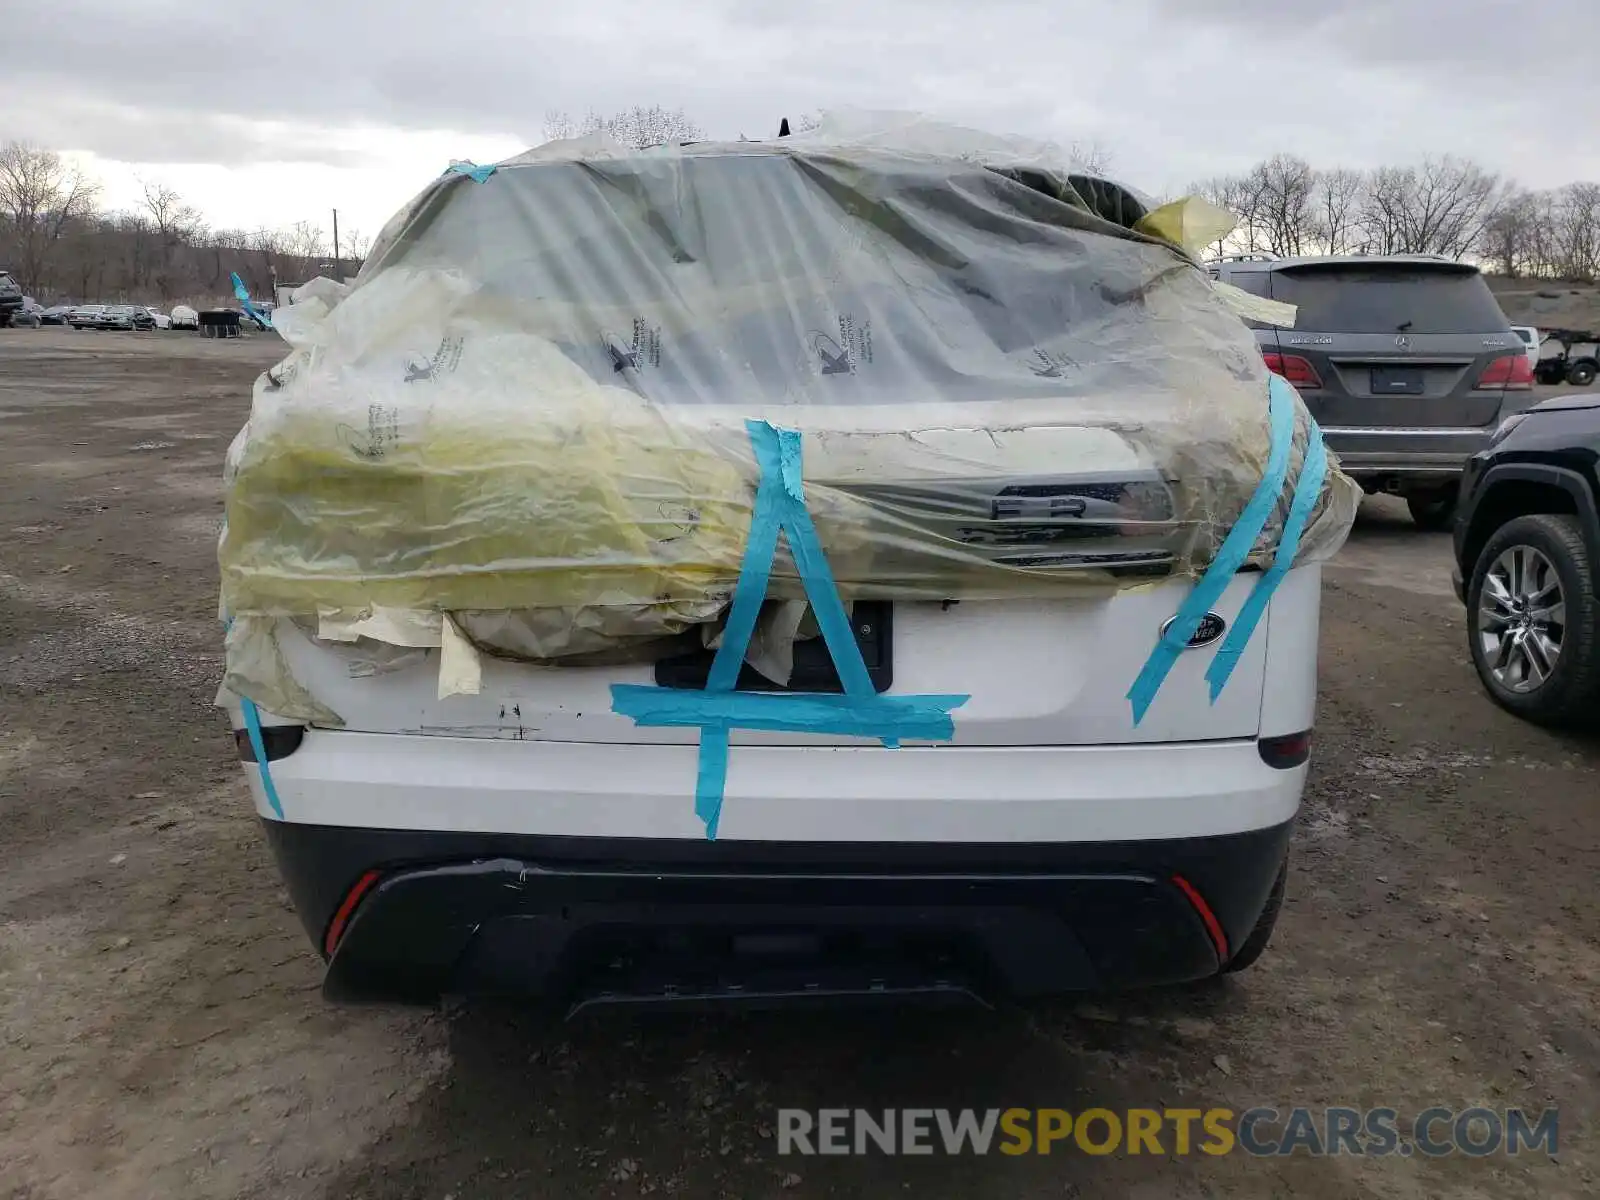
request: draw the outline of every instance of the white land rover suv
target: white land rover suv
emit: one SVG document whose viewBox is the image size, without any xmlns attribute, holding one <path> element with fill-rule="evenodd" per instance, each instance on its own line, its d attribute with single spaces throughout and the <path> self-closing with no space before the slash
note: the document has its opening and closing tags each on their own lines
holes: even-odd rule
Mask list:
<svg viewBox="0 0 1600 1200">
<path fill-rule="evenodd" d="M 801 433 L 804 486 L 897 514 L 925 555 L 884 592 L 849 604 L 850 625 L 875 696 L 960 696 L 948 737 L 888 747 L 868 737 L 794 727 L 729 730 L 715 839 L 693 804 L 707 764 L 700 728 L 637 722 L 617 704 L 619 684 L 681 692 L 706 688 L 716 650 L 693 629 L 651 660 L 563 663 L 495 646 L 497 620 L 479 619 L 474 685 L 440 700 L 440 637 L 389 632 L 386 646 L 321 636 L 315 618 L 274 622 L 275 666 L 338 721 L 242 701 L 238 671 L 223 690 L 258 811 L 306 928 L 326 960 L 328 997 L 431 1002 L 448 993 L 533 993 L 566 1004 L 1029 994 L 1190 980 L 1247 966 L 1263 951 L 1283 896 L 1288 842 L 1306 777 L 1315 705 L 1320 563 L 1347 531 L 1354 490 L 1332 465 L 1313 520 L 1319 551 L 1274 571 L 1273 541 L 1290 524 L 1295 474 L 1281 465 L 1267 530 L 1219 583 L 1141 714 L 1128 696 L 1188 597 L 1248 498 L 1196 448 L 1161 443 L 1152 415 L 1192 387 L 1191 421 L 1217 388 L 1260 397 L 1242 422 L 1265 445 L 1269 384 L 1247 328 L 1223 308 L 1191 259 L 1133 228 L 1146 209 L 1114 184 L 1075 177 L 1071 204 L 1031 175 L 924 155 L 849 154 L 746 142 L 583 161 L 540 160 L 443 180 L 396 222 L 334 319 L 385 276 L 447 263 L 470 279 L 465 300 L 402 307 L 434 325 L 352 356 L 362 405 L 429 395 L 433 421 L 515 373 L 483 322 L 530 328 L 555 301 L 605 313 L 592 340 L 537 330 L 598 380 L 630 387 L 674 420 L 712 432 L 755 418 Z M 882 236 L 867 256 L 906 286 L 850 291 L 850 319 L 827 322 L 744 285 L 798 243 L 821 256 L 829 229 L 861 240 Z M 727 302 L 713 350 L 682 326 L 611 337 L 630 287 L 641 306 L 706 282 Z M 783 683 L 744 665 L 735 694 L 839 696 L 847 688 L 825 642 L 799 639 Z M 337 386 L 314 355 L 262 380 L 232 488 L 246 486 L 249 450 L 285 397 Z M 940 592 L 944 560 L 996 570 L 1002 586 Z M 1267 579 L 1271 599 L 1242 645 L 1227 637 Z M 917 388 L 880 366 L 923 356 Z M 1299 461 L 1321 437 L 1296 406 Z M 246 577 L 230 533 L 224 536 L 224 580 Z M 328 481 L 302 476 L 286 513 Z M 1132 255 L 1143 292 L 1108 266 Z M 1015 384 L 995 385 L 1000 361 L 1021 364 Z M 1032 570 L 1070 585 L 1030 592 Z M 1235 660 L 1220 692 L 1213 685 L 1220 653 Z M 285 338 L 296 339 L 295 305 L 280 311 Z M 763 282 L 803 290 L 776 266 Z M 1105 586 L 1071 588 L 1074 572 Z"/>
</svg>

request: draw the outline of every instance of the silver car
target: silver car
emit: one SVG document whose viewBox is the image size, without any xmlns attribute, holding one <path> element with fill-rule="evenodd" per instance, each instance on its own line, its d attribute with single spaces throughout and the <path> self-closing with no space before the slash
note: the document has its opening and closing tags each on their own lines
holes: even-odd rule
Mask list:
<svg viewBox="0 0 1600 1200">
<path fill-rule="evenodd" d="M 1467 459 L 1487 446 L 1501 418 L 1530 404 L 1533 374 L 1524 348 L 1476 267 L 1434 256 L 1276 258 L 1262 256 L 1209 263 L 1212 276 L 1251 293 L 1298 306 L 1293 329 L 1255 324 L 1256 338 L 1268 365 L 1295 385 L 1345 469 L 1369 493 L 1386 492 L 1403 496 L 1418 527 L 1440 529 L 1452 521 L 1460 477 Z"/>
</svg>

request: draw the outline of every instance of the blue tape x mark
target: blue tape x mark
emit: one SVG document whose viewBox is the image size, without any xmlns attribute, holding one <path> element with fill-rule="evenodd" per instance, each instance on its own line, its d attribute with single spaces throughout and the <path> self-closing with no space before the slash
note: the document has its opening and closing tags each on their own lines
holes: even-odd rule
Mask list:
<svg viewBox="0 0 1600 1200">
<path fill-rule="evenodd" d="M 1252 497 L 1220 547 L 1214 561 L 1188 595 L 1126 695 L 1132 706 L 1135 727 L 1142 720 L 1176 661 L 1203 620 L 1245 562 L 1261 534 L 1285 486 L 1292 446 L 1296 393 L 1287 381 L 1274 374 L 1269 377 L 1269 419 L 1271 440 L 1267 468 Z M 1206 675 L 1212 703 L 1218 698 L 1255 630 L 1272 595 L 1291 566 L 1326 476 L 1327 454 L 1320 428 L 1312 421 L 1309 442 L 1288 514 L 1271 567 L 1260 576 L 1209 667 Z"/>
<path fill-rule="evenodd" d="M 716 838 L 725 789 L 731 729 L 739 728 L 872 737 L 893 748 L 906 738 L 940 742 L 954 737 L 952 711 L 970 699 L 965 695 L 884 696 L 874 689 L 814 525 L 804 504 L 801 434 L 760 421 L 745 422 L 761 472 L 747 546 L 720 645 L 702 691 L 689 691 L 642 685 L 612 685 L 613 710 L 643 726 L 698 727 L 702 729 L 694 808 L 710 839 Z M 780 533 L 785 535 L 808 598 L 843 687 L 844 695 L 797 693 L 741 693 L 734 690 L 765 597 Z"/>
</svg>

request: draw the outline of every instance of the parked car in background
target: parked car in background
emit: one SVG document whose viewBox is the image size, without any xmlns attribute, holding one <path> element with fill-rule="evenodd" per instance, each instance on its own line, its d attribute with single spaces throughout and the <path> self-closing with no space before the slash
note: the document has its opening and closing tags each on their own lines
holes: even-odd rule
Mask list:
<svg viewBox="0 0 1600 1200">
<path fill-rule="evenodd" d="M 1525 346 L 1530 368 L 1536 369 L 1540 358 L 1540 349 L 1543 338 L 1539 330 L 1533 327 L 1517 326 L 1511 326 L 1512 331 Z"/>
<path fill-rule="evenodd" d="M 160 312 L 152 306 L 145 306 L 145 310 L 151 317 L 154 320 L 156 329 L 166 330 L 171 328 L 171 320 L 169 316 Z"/>
<path fill-rule="evenodd" d="M 74 306 L 68 305 L 57 305 L 44 309 L 40 314 L 40 322 L 44 325 L 66 325 L 68 317 Z"/>
<path fill-rule="evenodd" d="M 1554 397 L 1505 419 L 1488 447 L 1469 461 L 1462 482 L 1460 516 L 1455 533 L 1455 590 L 1466 606 L 1469 649 L 1480 680 L 1492 699 L 1510 712 L 1540 724 L 1600 723 L 1600 469 L 1600 393 Z"/>
<path fill-rule="evenodd" d="M 20 286 L 7 270 L 0 270 L 0 329 L 9 326 L 23 305 L 23 296 Z"/>
<path fill-rule="evenodd" d="M 73 329 L 97 329 L 101 327 L 101 323 L 108 306 L 101 304 L 84 304 L 74 308 L 68 313 L 67 322 Z"/>
<path fill-rule="evenodd" d="M 25 327 L 38 328 L 41 323 L 40 315 L 45 310 L 30 297 L 24 296 L 22 306 L 13 314 L 12 324 L 19 327 Z"/>
<path fill-rule="evenodd" d="M 199 329 L 199 319 L 198 312 L 192 308 L 184 305 L 177 305 L 172 308 L 170 315 L 170 327 L 175 330 L 182 329 L 195 330 Z"/>
<path fill-rule="evenodd" d="M 119 331 L 152 330 L 157 326 L 150 312 L 143 307 L 131 305 L 116 305 L 107 309 L 101 321 L 100 328 Z"/>
<path fill-rule="evenodd" d="M 1267 365 L 1295 385 L 1345 470 L 1370 493 L 1386 492 L 1403 496 L 1418 527 L 1444 530 L 1453 518 L 1462 470 L 1470 456 L 1485 448 L 1501 418 L 1530 400 L 1534 374 L 1524 348 L 1476 267 L 1429 255 L 1224 260 L 1208 265 L 1212 276 L 1253 294 L 1297 306 L 1294 328 L 1278 328 L 1251 322 Z"/>
</svg>

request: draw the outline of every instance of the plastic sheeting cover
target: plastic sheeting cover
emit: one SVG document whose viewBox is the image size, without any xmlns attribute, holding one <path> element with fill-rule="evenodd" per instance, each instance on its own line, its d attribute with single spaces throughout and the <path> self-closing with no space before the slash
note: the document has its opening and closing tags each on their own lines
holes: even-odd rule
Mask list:
<svg viewBox="0 0 1600 1200">
<path fill-rule="evenodd" d="M 1266 370 L 1252 337 L 1180 243 L 1218 236 L 1215 209 L 1151 206 L 1130 191 L 1092 176 L 1051 169 L 1048 148 L 876 116 L 780 142 L 701 144 L 634 153 L 595 138 L 550 145 L 507 162 L 483 182 L 446 174 L 389 223 L 355 285 L 309 286 L 276 320 L 293 353 L 257 382 L 251 418 L 229 452 L 226 530 L 220 546 L 224 608 L 260 620 L 386 608 L 453 613 L 460 633 L 481 649 L 541 661 L 636 653 L 723 614 L 741 563 L 758 473 L 743 431 L 749 417 L 801 430 L 807 441 L 806 499 L 845 597 L 951 599 L 1091 592 L 1202 572 L 1261 477 L 1268 450 Z M 1333 554 L 1352 522 L 1358 489 L 1333 469 L 1298 552 L 1303 560 Z M 780 553 L 770 594 L 782 601 L 802 596 L 792 563 Z M 1310 418 L 1298 405 L 1291 481 L 1305 452 Z M 1255 554 L 1267 561 L 1289 501 L 1286 493 Z"/>
</svg>

